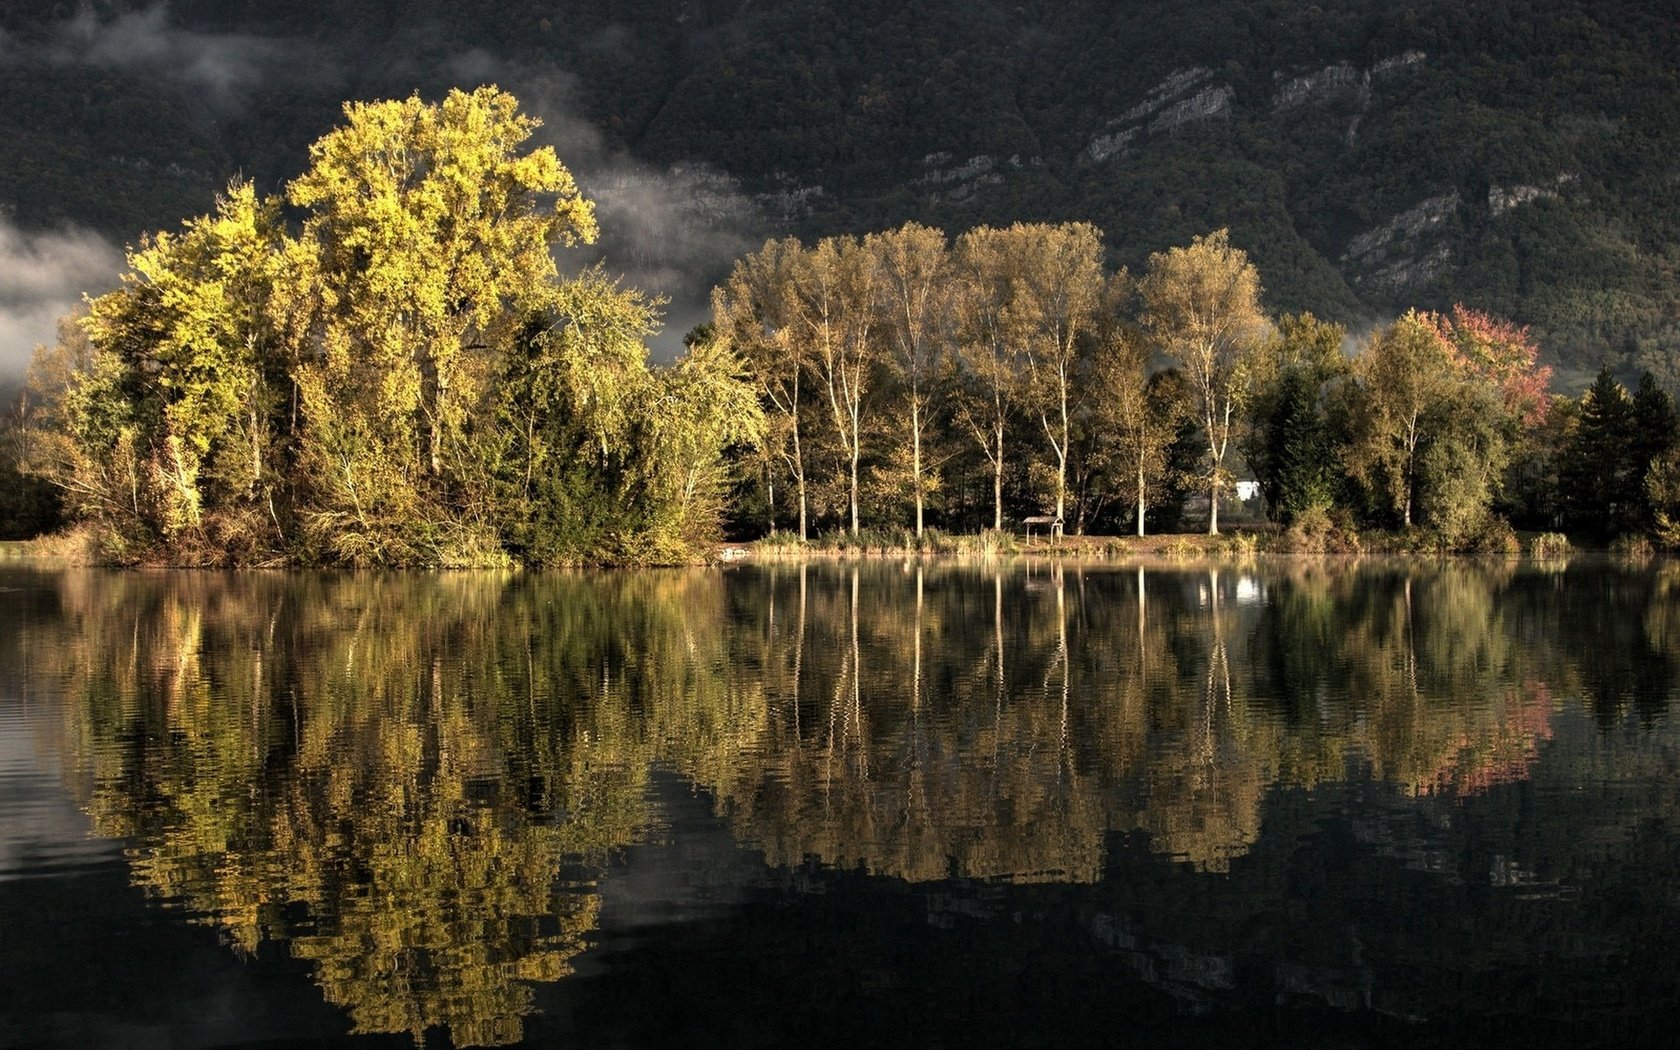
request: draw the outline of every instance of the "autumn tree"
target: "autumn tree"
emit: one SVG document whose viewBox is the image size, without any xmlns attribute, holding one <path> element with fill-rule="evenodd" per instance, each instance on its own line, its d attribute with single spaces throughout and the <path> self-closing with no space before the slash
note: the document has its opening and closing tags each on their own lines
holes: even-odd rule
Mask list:
<svg viewBox="0 0 1680 1050">
<path fill-rule="evenodd" d="M 1547 390 L 1551 375 L 1551 368 L 1538 363 L 1539 351 L 1527 328 L 1457 304 L 1448 315 L 1430 315 L 1430 319 L 1443 339 L 1452 349 L 1455 368 L 1460 374 L 1480 382 L 1495 391 L 1506 413 L 1524 426 L 1539 423 L 1547 406 Z"/>
<path fill-rule="evenodd" d="M 715 330 L 729 340 L 743 361 L 766 412 L 766 447 L 784 464 L 797 490 L 799 539 L 808 540 L 810 505 L 807 483 L 807 451 L 800 424 L 809 392 L 809 347 L 796 323 L 792 283 L 794 270 L 805 250 L 796 238 L 768 241 L 762 248 L 737 262 L 726 284 L 712 292 L 712 316 Z M 771 479 L 771 531 L 775 529 L 774 483 Z"/>
<path fill-rule="evenodd" d="M 1373 336 L 1354 368 L 1354 386 L 1349 390 L 1348 443 L 1343 453 L 1349 471 L 1382 509 L 1410 527 L 1415 522 L 1431 526 L 1451 545 L 1460 545 L 1488 523 L 1495 499 L 1503 492 L 1507 469 L 1529 430 L 1542 424 L 1548 408 L 1540 396 L 1547 373 L 1535 365 L 1535 352 L 1524 331 L 1459 308 L 1451 319 L 1412 310 Z"/>
<path fill-rule="evenodd" d="M 724 339 L 714 337 L 694 345 L 678 362 L 653 372 L 648 411 L 640 414 L 637 467 L 648 519 L 637 531 L 658 548 L 658 560 L 674 560 L 718 533 L 732 476 L 727 452 L 732 448 L 752 447 L 763 437 L 764 417 L 751 384 L 744 377 L 745 367 Z"/>
<path fill-rule="evenodd" d="M 1230 480 L 1224 461 L 1239 427 L 1248 394 L 1247 357 L 1265 328 L 1258 274 L 1243 251 L 1230 245 L 1227 230 L 1195 238 L 1191 245 L 1152 254 L 1140 288 L 1144 302 L 1143 322 L 1159 348 L 1180 363 L 1195 392 L 1199 417 L 1208 445 L 1209 534 L 1218 534 L 1218 497 Z"/>
<path fill-rule="evenodd" d="M 1055 458 L 1055 517 L 1066 517 L 1068 464 L 1085 350 L 1102 319 L 1109 285 L 1102 268 L 1101 233 L 1091 224 L 1072 223 L 1063 225 L 1017 224 L 1001 235 L 1008 240 L 1015 265 L 1004 317 L 1013 342 L 1019 347 L 1026 364 L 1026 396 Z"/>
<path fill-rule="evenodd" d="M 74 449 L 57 477 L 82 515 L 102 523 L 136 550 L 155 539 L 175 545 L 183 560 L 219 559 L 230 545 L 239 550 L 277 547 L 272 495 L 276 389 L 270 369 L 274 338 L 268 312 L 279 226 L 274 204 L 259 200 L 250 184 L 236 183 L 219 199 L 214 213 L 187 221 L 180 230 L 147 237 L 126 256 L 129 268 L 117 290 L 92 300 L 80 324 L 87 338 L 86 358 L 64 375 L 56 410 Z"/>
<path fill-rule="evenodd" d="M 950 334 L 947 321 L 951 292 L 950 257 L 944 232 L 911 222 L 898 229 L 870 235 L 863 243 L 879 270 L 882 332 L 889 351 L 883 358 L 901 386 L 910 450 L 910 477 L 915 509 L 915 535 L 924 535 L 927 496 L 939 481 L 926 462 L 926 449 L 934 413 L 937 382 Z"/>
<path fill-rule="evenodd" d="M 1171 472 L 1171 449 L 1191 411 L 1177 383 L 1154 381 L 1150 367 L 1150 355 L 1142 340 L 1116 335 L 1107 340 L 1097 362 L 1093 424 L 1102 436 L 1098 445 L 1116 491 L 1134 507 L 1136 536 L 1145 536 L 1147 510 L 1165 497 L 1165 484 Z"/>
<path fill-rule="evenodd" d="M 458 432 L 476 391 L 469 386 L 472 356 L 495 341 L 517 315 L 508 308 L 536 300 L 558 277 L 552 249 L 595 239 L 594 211 L 550 146 L 520 152 L 541 122 L 518 111 L 516 98 L 491 86 L 469 92 L 452 90 L 439 105 L 410 99 L 345 105 L 346 123 L 311 146 L 309 169 L 288 187 L 288 202 L 309 212 L 302 229 L 305 293 L 310 295 L 316 337 L 329 362 L 339 349 L 382 363 L 386 375 L 401 376 L 394 410 L 415 411 L 422 438 L 424 471 L 435 476 L 443 473 L 446 442 Z"/>
<path fill-rule="evenodd" d="M 1384 329 L 1374 334 L 1355 364 L 1356 388 L 1350 422 L 1350 443 L 1346 450 L 1348 468 L 1385 510 L 1391 511 L 1407 528 L 1413 524 L 1418 494 L 1422 447 L 1427 435 L 1427 414 L 1445 399 L 1453 382 L 1451 350 L 1430 316 L 1412 310 Z"/>
<path fill-rule="evenodd" d="M 796 323 L 801 329 L 830 411 L 830 417 L 845 460 L 850 530 L 855 536 L 860 526 L 859 481 L 869 395 L 879 362 L 879 350 L 875 337 L 880 291 L 880 276 L 862 244 L 853 237 L 832 237 L 821 240 L 813 250 L 802 255 L 792 281 Z"/>
<path fill-rule="evenodd" d="M 957 326 L 957 358 L 962 372 L 956 392 L 955 413 L 959 425 L 973 438 L 991 468 L 993 487 L 993 529 L 1003 528 L 1003 479 L 1008 460 L 1008 434 L 1011 423 L 1027 398 L 1029 373 L 1025 352 L 1016 340 L 1009 308 L 1016 265 L 1008 232 L 981 226 L 960 236 L 954 251 L 955 281 L 953 310 Z"/>
<path fill-rule="evenodd" d="M 645 298 L 592 269 L 556 286 L 499 356 L 480 424 L 471 430 L 472 461 L 485 476 L 489 494 L 483 502 L 509 550 L 525 561 L 541 564 L 577 563 L 616 545 L 622 550 L 636 520 L 629 506 L 630 473 L 636 469 L 635 424 L 653 404 L 644 343 L 657 324 L 657 315 Z"/>
</svg>

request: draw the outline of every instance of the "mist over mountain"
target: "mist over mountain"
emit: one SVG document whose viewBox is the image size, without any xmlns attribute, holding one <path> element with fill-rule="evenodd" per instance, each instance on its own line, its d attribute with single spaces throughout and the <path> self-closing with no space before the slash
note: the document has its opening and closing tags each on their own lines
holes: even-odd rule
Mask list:
<svg viewBox="0 0 1680 1050">
<path fill-rule="evenodd" d="M 1680 24 L 1670 4 L 1629 0 L 1216 2 L 1078 0 L 1037 4 L 955 0 L 293 0 L 177 0 L 155 3 L 14 1 L 0 8 L 0 258 L 0 370 L 13 371 L 78 292 L 111 284 L 116 246 L 205 210 L 228 179 L 242 174 L 270 193 L 303 168 L 307 145 L 339 120 L 341 102 L 495 82 L 518 95 L 600 208 L 603 242 L 589 254 L 636 286 L 670 297 L 665 352 L 704 314 L 706 290 L 767 234 L 859 232 L 915 219 L 953 229 L 1023 220 L 1089 220 L 1104 228 L 1113 262 L 1139 268 L 1151 252 L 1223 225 L 1260 266 L 1271 310 L 1309 310 L 1358 327 L 1412 306 L 1469 305 L 1529 323 L 1569 388 L 1603 364 L 1680 381 Z"/>
</svg>

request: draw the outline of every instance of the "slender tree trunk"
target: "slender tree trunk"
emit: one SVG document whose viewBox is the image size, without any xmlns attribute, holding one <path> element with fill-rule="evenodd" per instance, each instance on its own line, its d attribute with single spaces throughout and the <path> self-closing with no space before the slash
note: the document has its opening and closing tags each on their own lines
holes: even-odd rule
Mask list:
<svg viewBox="0 0 1680 1050">
<path fill-rule="evenodd" d="M 254 399 L 250 411 L 250 422 L 252 434 L 251 447 L 253 470 L 251 480 L 247 487 L 246 498 L 254 496 L 255 489 L 263 468 L 262 446 L 259 425 L 259 416 Z"/>
<path fill-rule="evenodd" d="M 443 407 L 448 395 L 448 383 L 439 378 L 429 422 L 429 455 L 430 473 L 435 477 L 441 475 L 442 417 Z"/>
<path fill-rule="evenodd" d="M 1002 507 L 1004 436 L 1001 425 L 996 432 L 996 449 L 997 453 L 994 463 L 994 530 L 1001 531 L 1003 522 Z"/>
<path fill-rule="evenodd" d="M 850 531 L 853 536 L 858 535 L 859 531 L 859 469 L 860 449 L 856 430 L 850 456 Z"/>
<path fill-rule="evenodd" d="M 1070 426 L 1067 391 L 1067 381 L 1064 374 L 1061 382 L 1060 391 L 1061 439 L 1056 447 L 1058 465 L 1056 519 L 1061 520 L 1065 518 L 1065 504 L 1067 465 L 1070 440 Z"/>
<path fill-rule="evenodd" d="M 793 418 L 793 428 L 792 432 L 796 467 L 796 485 L 798 490 L 799 510 L 799 538 L 802 543 L 808 541 L 808 506 L 805 471 L 797 414 Z"/>
<path fill-rule="evenodd" d="M 912 421 L 913 480 L 915 498 L 915 522 L 916 535 L 919 540 L 924 535 L 924 498 L 921 457 L 921 435 L 920 408 L 918 398 L 913 390 L 911 399 Z"/>
<path fill-rule="evenodd" d="M 1415 483 L 1415 463 L 1417 439 L 1417 421 L 1415 413 L 1413 417 L 1408 423 L 1406 442 L 1407 446 L 1407 453 L 1405 471 L 1405 490 L 1403 510 L 1403 525 L 1408 528 L 1412 525 L 1412 511 Z"/>
<path fill-rule="evenodd" d="M 1210 513 L 1208 531 L 1208 535 L 1218 535 L 1218 511 L 1219 495 L 1217 478 L 1210 486 Z"/>
<path fill-rule="evenodd" d="M 1145 471 L 1140 463 L 1137 476 L 1136 527 L 1136 535 L 1141 539 L 1145 534 L 1145 518 L 1146 506 L 1145 483 Z"/>
</svg>

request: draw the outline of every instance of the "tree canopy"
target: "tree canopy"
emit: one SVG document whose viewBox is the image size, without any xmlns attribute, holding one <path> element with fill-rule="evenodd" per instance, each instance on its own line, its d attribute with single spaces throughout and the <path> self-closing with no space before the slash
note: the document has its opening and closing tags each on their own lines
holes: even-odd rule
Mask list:
<svg viewBox="0 0 1680 1050">
<path fill-rule="evenodd" d="M 648 367 L 645 339 L 659 325 L 654 304 L 595 270 L 562 277 L 554 250 L 596 237 L 593 209 L 550 147 L 526 148 L 538 124 L 505 92 L 487 86 L 430 103 L 419 98 L 345 105 L 346 123 L 314 144 L 309 167 L 279 198 L 261 199 L 249 182 L 230 185 L 212 214 L 147 238 L 130 253 L 122 287 L 89 303 L 83 352 L 61 346 L 36 369 L 58 423 L 57 439 L 34 466 L 64 489 L 72 511 L 95 525 L 104 556 L 117 560 L 427 564 L 683 559 L 715 535 L 730 476 L 725 450 L 758 442 L 762 418 L 729 347 L 714 344 L 666 369 Z"/>
</svg>

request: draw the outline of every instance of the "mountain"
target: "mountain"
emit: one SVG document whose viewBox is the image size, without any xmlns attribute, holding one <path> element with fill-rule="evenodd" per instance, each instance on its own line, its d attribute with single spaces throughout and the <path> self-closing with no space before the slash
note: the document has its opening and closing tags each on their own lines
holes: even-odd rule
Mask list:
<svg viewBox="0 0 1680 1050">
<path fill-rule="evenodd" d="M 673 334 L 703 316 L 705 288 L 767 234 L 858 232 L 914 219 L 956 230 L 984 222 L 1085 219 L 1104 228 L 1113 261 L 1139 269 L 1151 252 L 1223 225 L 1258 263 L 1272 310 L 1311 310 L 1358 327 L 1415 305 L 1442 309 L 1457 301 L 1531 324 L 1565 386 L 1578 387 L 1602 364 L 1680 382 L 1680 21 L 1666 0 L 1370 0 L 1169 2 L 1165 0 L 414 0 L 176 0 L 170 5 L 15 0 L 0 11 L 0 209 L 0 260 L 10 269 L 56 262 L 56 246 L 85 229 L 119 242 L 202 210 L 236 172 L 272 191 L 303 166 L 306 145 L 337 120 L 339 102 L 494 80 L 523 98 L 601 207 L 607 265 L 671 299 Z M 19 292 L 0 283 L 0 311 L 35 287 Z"/>
</svg>

